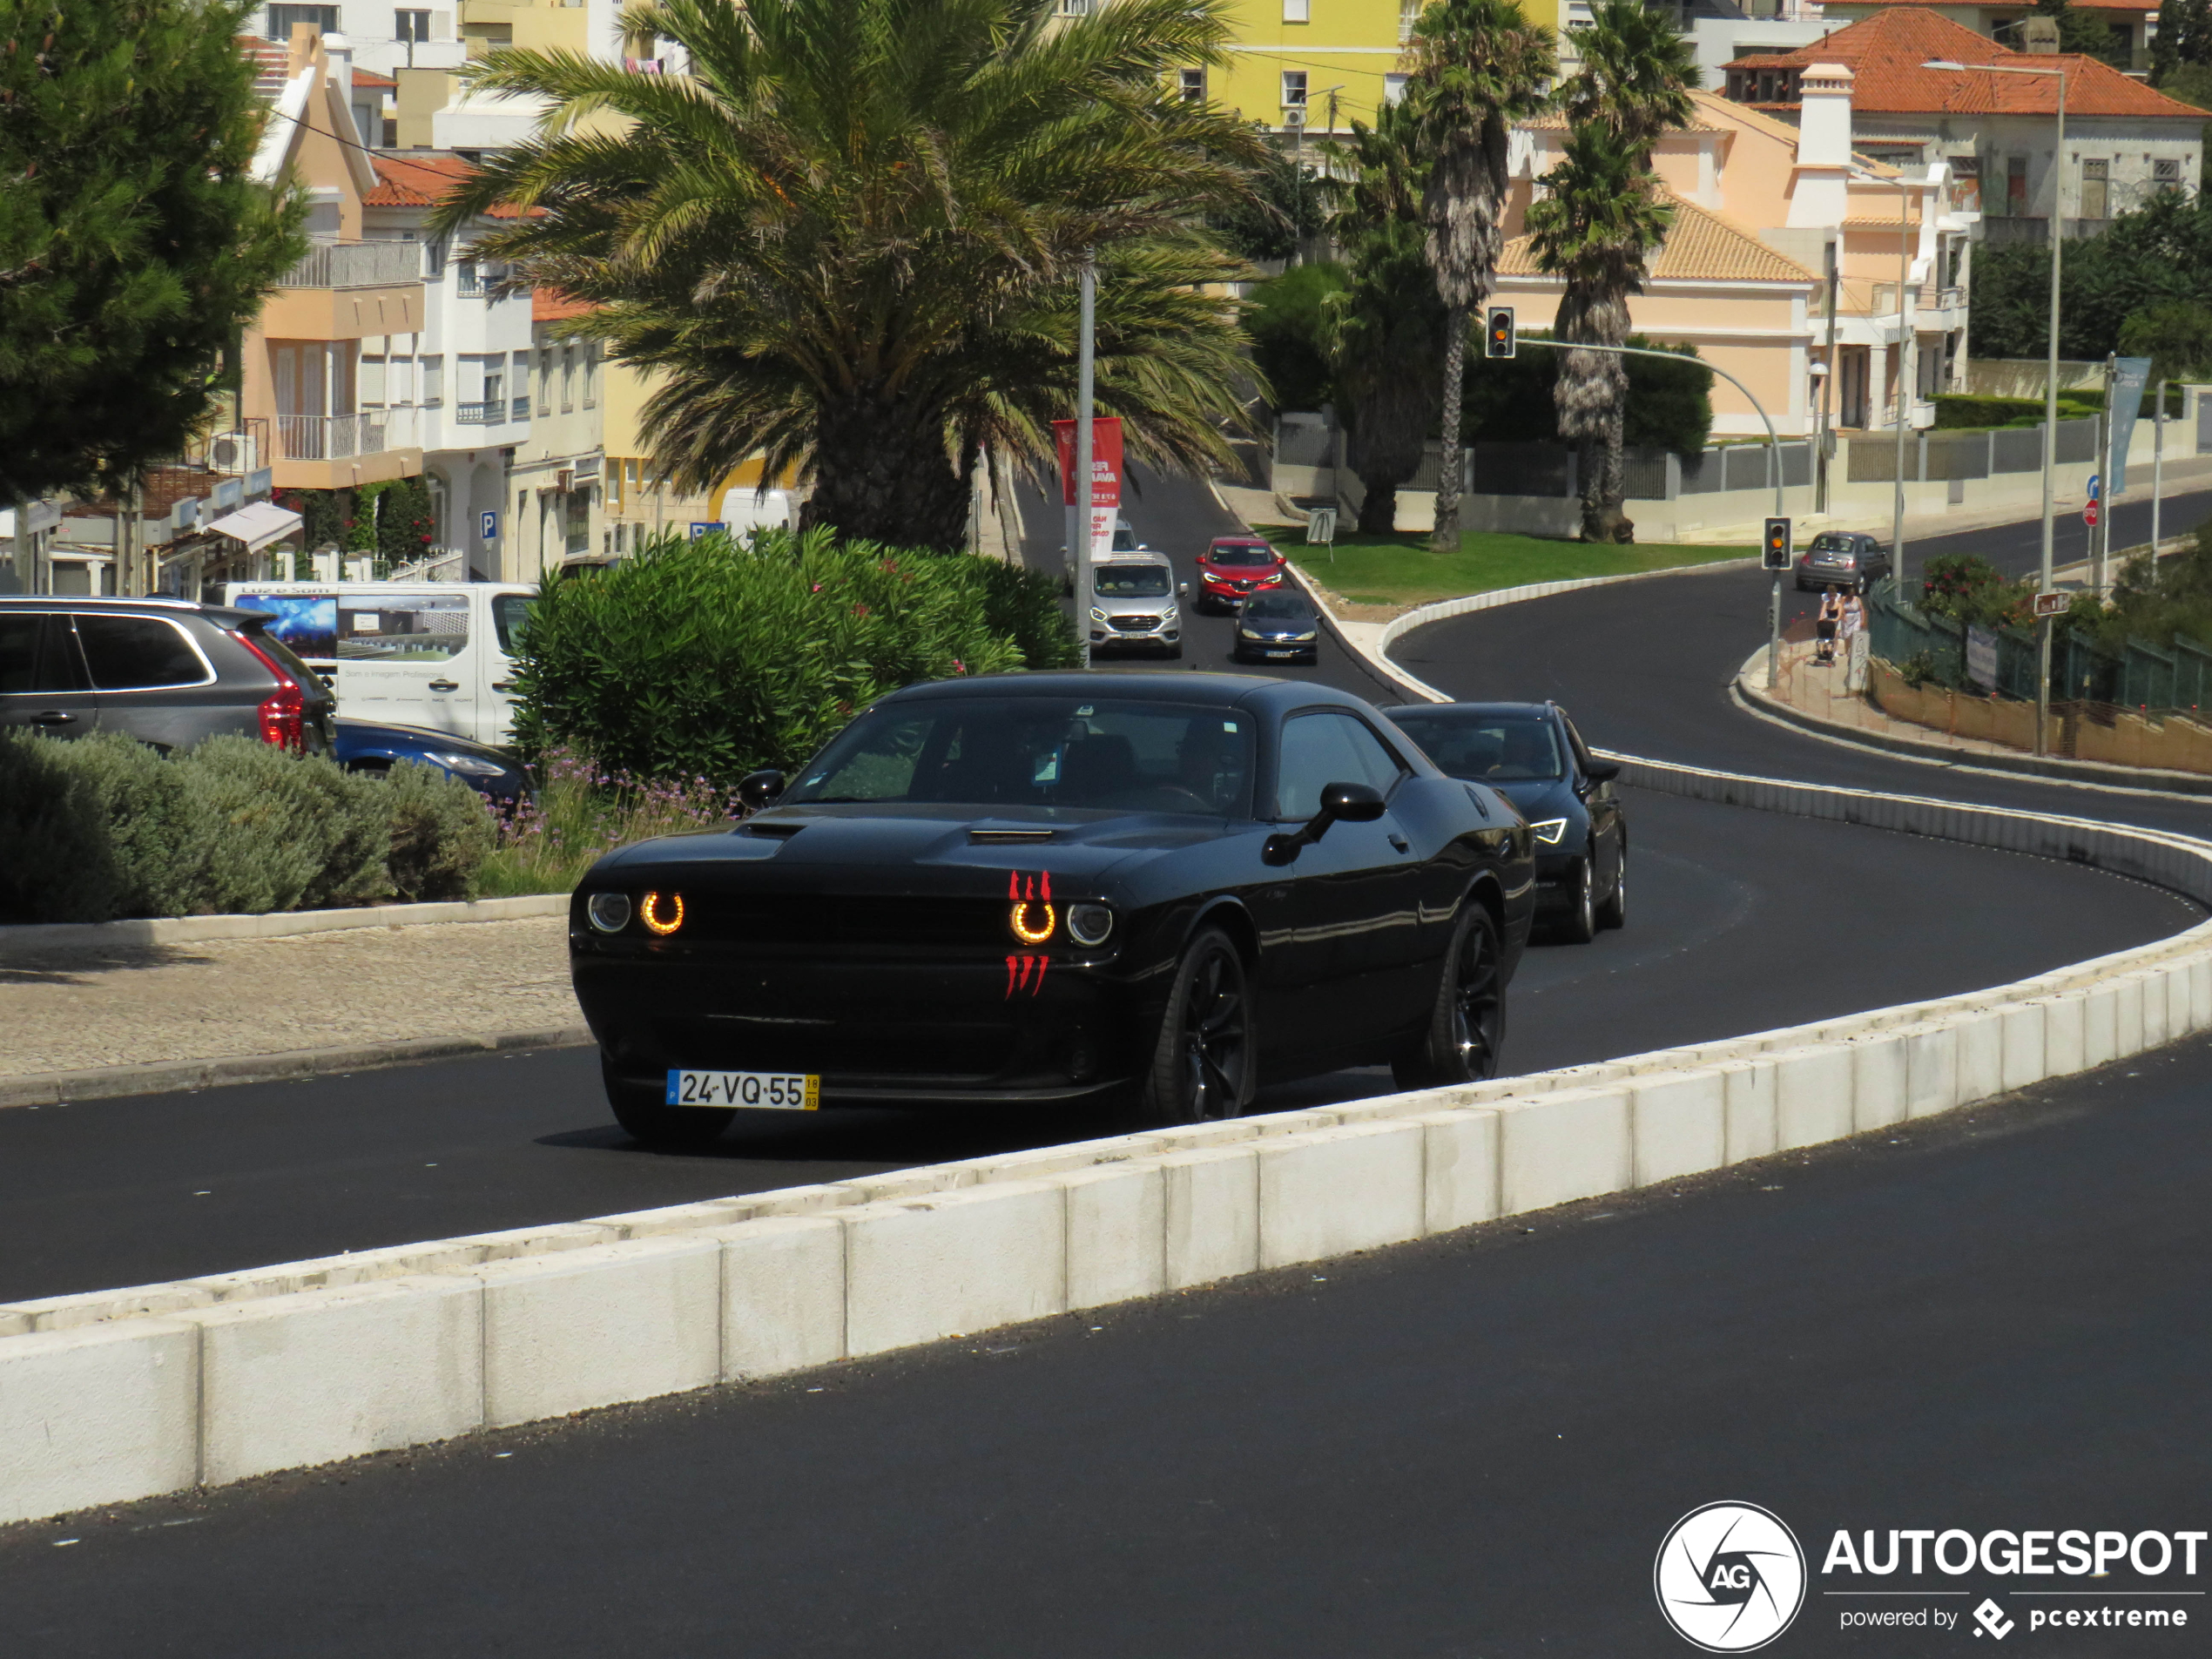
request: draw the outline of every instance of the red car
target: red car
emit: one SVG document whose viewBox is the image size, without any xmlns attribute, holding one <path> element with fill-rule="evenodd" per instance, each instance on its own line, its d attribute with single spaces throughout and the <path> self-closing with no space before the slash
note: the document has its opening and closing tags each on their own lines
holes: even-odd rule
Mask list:
<svg viewBox="0 0 2212 1659">
<path fill-rule="evenodd" d="M 1255 593 L 1273 590 L 1286 580 L 1286 559 L 1262 538 L 1252 535 L 1216 537 L 1198 559 L 1197 569 L 1201 582 L 1199 602 L 1201 609 L 1234 609 Z"/>
</svg>

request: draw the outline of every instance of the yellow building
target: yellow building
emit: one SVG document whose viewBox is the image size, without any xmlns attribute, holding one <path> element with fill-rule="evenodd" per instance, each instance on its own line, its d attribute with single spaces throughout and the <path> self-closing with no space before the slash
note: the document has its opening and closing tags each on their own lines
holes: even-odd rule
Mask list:
<svg viewBox="0 0 2212 1659">
<path fill-rule="evenodd" d="M 1233 30 L 1228 64 L 1218 69 L 1184 71 L 1183 88 L 1187 97 L 1204 98 L 1278 132 L 1347 132 L 1352 118 L 1372 125 L 1378 106 L 1399 96 L 1406 73 L 1401 59 L 1425 0 L 1233 0 L 1229 10 Z M 1523 0 L 1531 20 L 1555 30 L 1560 27 L 1561 0 Z M 1062 0 L 1063 9 L 1090 9 L 1094 0 Z"/>
</svg>

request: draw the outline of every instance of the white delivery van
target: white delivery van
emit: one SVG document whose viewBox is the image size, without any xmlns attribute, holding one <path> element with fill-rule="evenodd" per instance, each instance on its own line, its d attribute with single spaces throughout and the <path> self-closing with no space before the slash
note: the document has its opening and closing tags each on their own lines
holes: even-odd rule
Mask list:
<svg viewBox="0 0 2212 1659">
<path fill-rule="evenodd" d="M 510 739 L 515 644 L 536 594 L 535 586 L 492 583 L 271 582 L 225 583 L 225 604 L 274 616 L 267 629 L 334 686 L 339 716 L 452 732 L 481 742 L 502 745 Z"/>
</svg>

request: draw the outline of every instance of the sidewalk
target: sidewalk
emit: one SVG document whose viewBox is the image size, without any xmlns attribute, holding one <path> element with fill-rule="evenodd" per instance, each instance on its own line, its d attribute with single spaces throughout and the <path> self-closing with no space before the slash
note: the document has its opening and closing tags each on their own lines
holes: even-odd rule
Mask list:
<svg viewBox="0 0 2212 1659">
<path fill-rule="evenodd" d="M 0 1079 L 159 1062 L 214 1061 L 444 1038 L 487 1038 L 581 1027 L 582 1020 L 570 985 L 563 915 L 515 921 L 441 924 L 262 939 L 25 954 L 0 964 Z"/>
</svg>

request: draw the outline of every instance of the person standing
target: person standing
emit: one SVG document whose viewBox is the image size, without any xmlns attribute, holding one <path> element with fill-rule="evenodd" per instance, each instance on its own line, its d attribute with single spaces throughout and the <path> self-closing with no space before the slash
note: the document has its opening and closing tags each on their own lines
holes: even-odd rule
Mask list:
<svg viewBox="0 0 2212 1659">
<path fill-rule="evenodd" d="M 1817 644 L 1816 660 L 1824 665 L 1831 664 L 1835 658 L 1835 648 L 1842 618 L 1842 607 L 1839 594 L 1831 588 L 1824 593 L 1817 617 L 1816 634 Z"/>
</svg>

